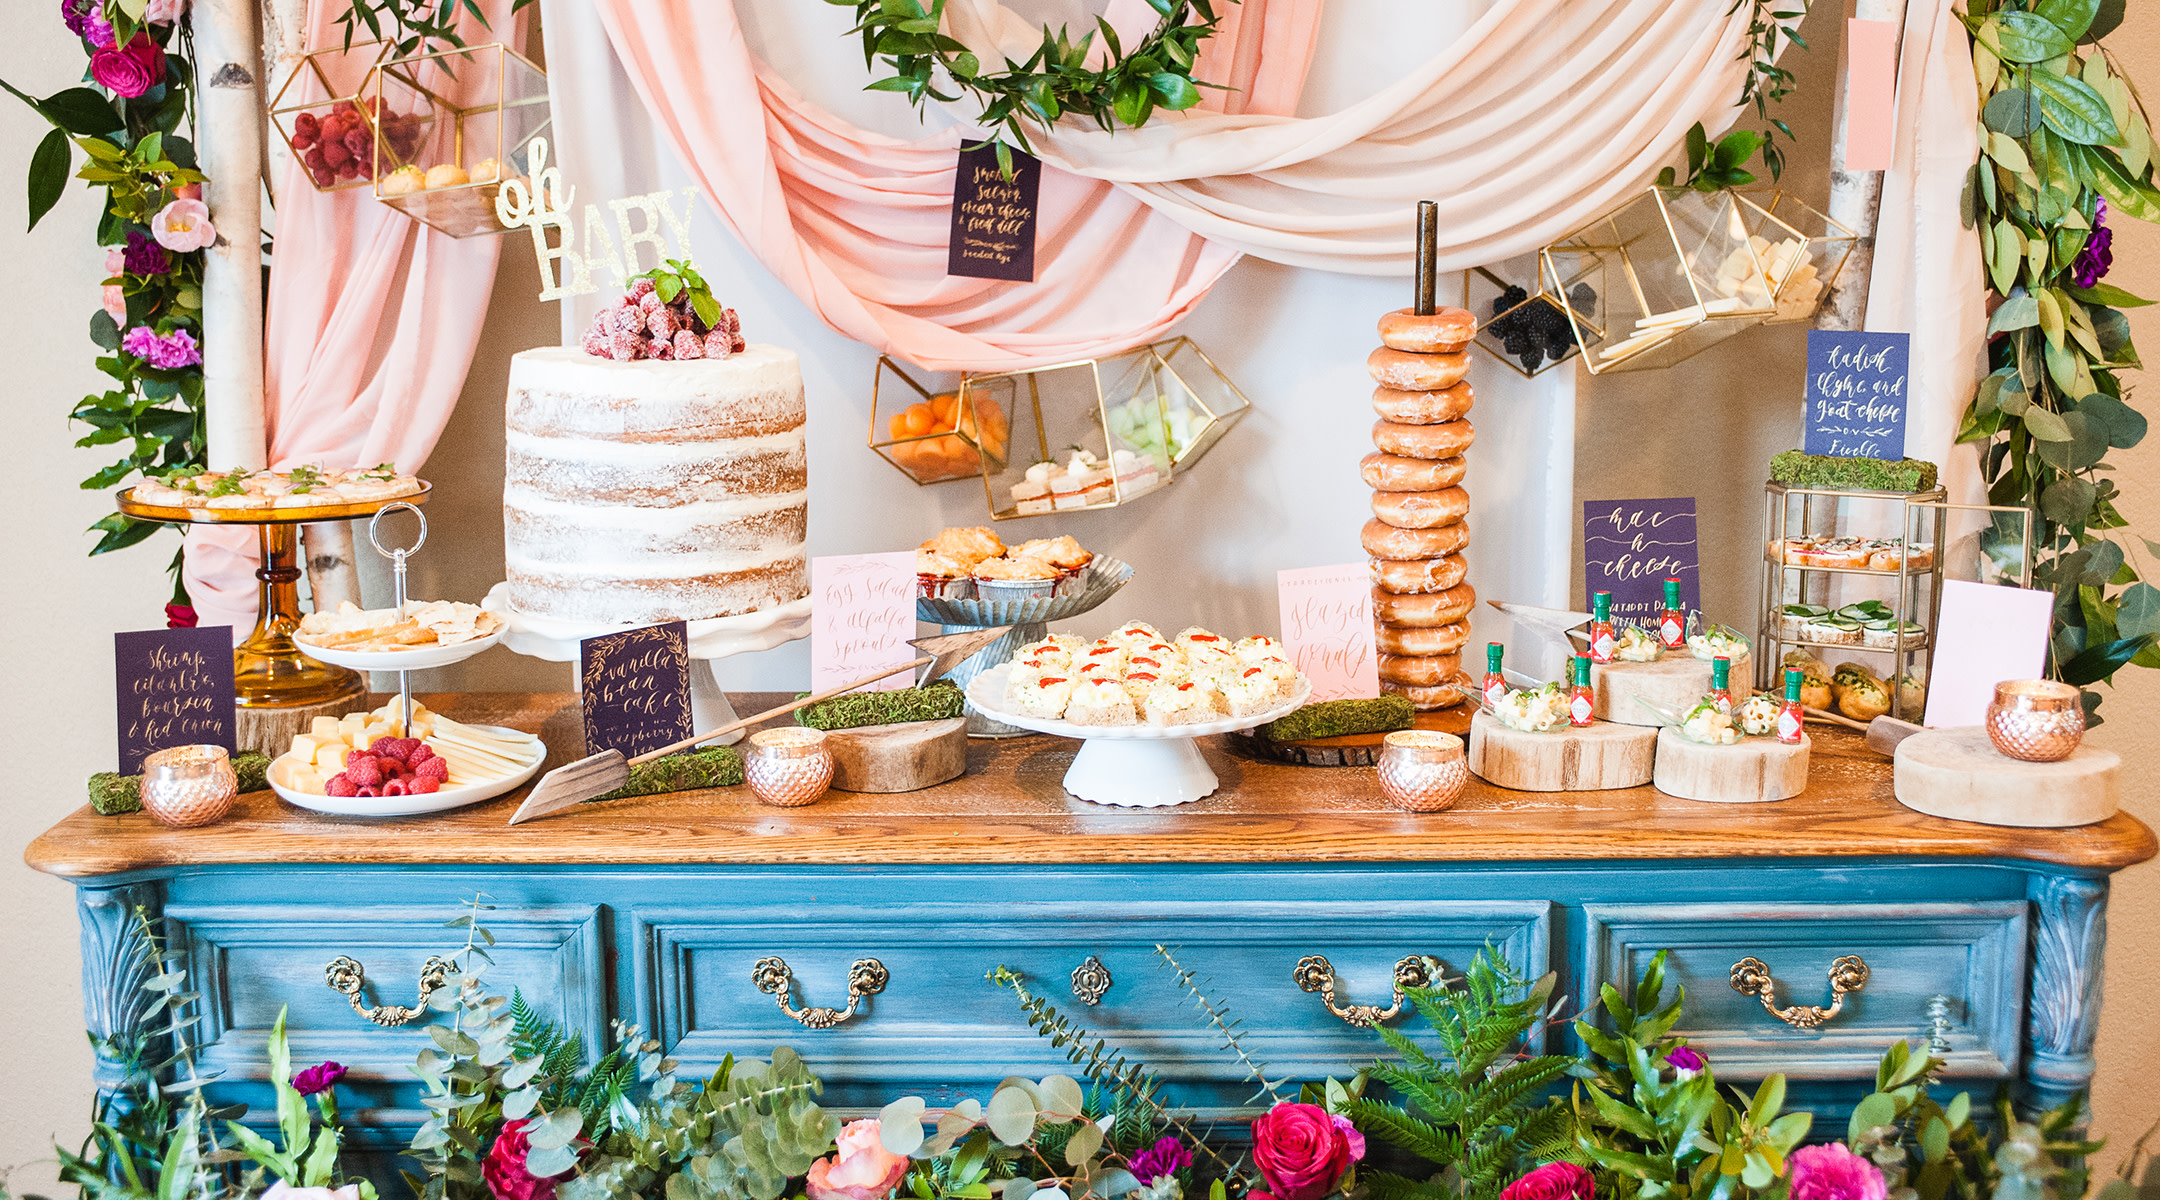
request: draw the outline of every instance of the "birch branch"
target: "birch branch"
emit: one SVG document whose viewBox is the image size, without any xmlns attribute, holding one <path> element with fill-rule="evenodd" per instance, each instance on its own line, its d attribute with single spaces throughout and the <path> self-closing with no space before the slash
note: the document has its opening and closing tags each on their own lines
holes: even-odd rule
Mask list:
<svg viewBox="0 0 2160 1200">
<path fill-rule="evenodd" d="M 262 129 L 265 117 L 257 59 L 260 28 L 254 0 L 202 0 L 193 11 L 198 77 L 204 81 L 199 100 L 198 158 L 206 176 L 205 199 L 219 236 L 206 252 L 203 291 L 203 357 L 208 464 L 212 469 L 268 467 L 264 404 L 261 259 Z"/>
</svg>

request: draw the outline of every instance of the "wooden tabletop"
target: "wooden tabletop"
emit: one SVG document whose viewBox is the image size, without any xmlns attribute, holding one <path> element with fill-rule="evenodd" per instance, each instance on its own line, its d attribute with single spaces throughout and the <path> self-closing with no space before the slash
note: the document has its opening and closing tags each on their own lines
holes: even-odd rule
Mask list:
<svg viewBox="0 0 2160 1200">
<path fill-rule="evenodd" d="M 939 787 L 894 796 L 832 792 L 814 805 L 789 810 L 764 806 L 744 786 L 597 803 L 512 828 L 506 822 L 526 791 L 430 817 L 377 820 L 324 816 L 286 805 L 268 791 L 242 796 L 228 819 L 204 829 L 168 830 L 141 814 L 104 818 L 85 806 L 32 842 L 24 856 L 31 867 L 59 876 L 82 878 L 177 866 L 269 863 L 402 864 L 920 864 L 1329 863 L 1623 861 L 1701 858 L 1897 857 L 2020 860 L 2108 872 L 2155 856 L 2154 833 L 2128 813 L 2079 829 L 2023 830 L 1932 819 L 1896 803 L 1889 760 L 1867 749 L 1858 733 L 1813 725 L 1809 787 L 1801 797 L 1765 805 L 1720 805 L 1676 799 L 1648 787 L 1588 793 L 1528 793 L 1495 788 L 1475 779 L 1453 811 L 1421 816 L 1384 805 L 1372 768 L 1304 768 L 1242 757 L 1221 737 L 1200 740 L 1222 787 L 1206 800 L 1168 809 L 1111 809 L 1072 799 L 1059 785 L 1079 743 L 1043 736 L 970 742 L 968 774 Z M 551 748 L 549 767 L 577 757 L 582 741 L 572 695 L 466 694 L 422 697 L 423 702 L 461 720 L 537 730 Z M 750 714 L 785 701 L 778 694 L 736 695 L 737 710 Z"/>
</svg>

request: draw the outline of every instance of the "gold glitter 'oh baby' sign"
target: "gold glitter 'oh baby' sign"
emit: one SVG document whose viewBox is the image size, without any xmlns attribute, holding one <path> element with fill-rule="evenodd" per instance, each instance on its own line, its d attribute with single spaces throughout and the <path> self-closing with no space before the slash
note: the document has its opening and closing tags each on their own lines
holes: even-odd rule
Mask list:
<svg viewBox="0 0 2160 1200">
<path fill-rule="evenodd" d="M 672 257 L 692 262 L 689 222 L 697 194 L 695 186 L 682 189 L 683 210 L 679 216 L 674 206 L 675 193 L 665 190 L 607 201 L 616 234 L 598 204 L 586 203 L 578 229 L 572 226 L 573 190 L 564 183 L 560 166 L 546 166 L 550 147 L 544 137 L 527 142 L 532 183 L 516 177 L 502 182 L 495 200 L 496 217 L 508 229 L 529 228 L 543 287 L 538 299 L 548 301 L 600 291 L 593 277 L 595 268 L 603 269 L 616 290 L 627 288 L 630 278 L 646 269 L 639 261 L 639 244 L 651 245 L 656 268 Z M 679 253 L 668 255 L 662 228 L 673 237 Z M 556 230 L 556 239 L 551 245 L 548 230 Z M 633 222 L 633 214 L 642 214 L 642 223 Z"/>
</svg>

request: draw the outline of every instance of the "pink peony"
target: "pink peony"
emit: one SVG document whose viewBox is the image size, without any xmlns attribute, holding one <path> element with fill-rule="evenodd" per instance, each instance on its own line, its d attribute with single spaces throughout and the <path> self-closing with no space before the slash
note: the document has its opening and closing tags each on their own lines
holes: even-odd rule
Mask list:
<svg viewBox="0 0 2160 1200">
<path fill-rule="evenodd" d="M 1553 1162 L 1541 1166 L 1525 1174 L 1502 1191 L 1500 1200 L 1594 1200 L 1595 1186 L 1593 1177 L 1582 1167 L 1568 1162 Z"/>
<path fill-rule="evenodd" d="M 175 199 L 165 206 L 153 219 L 151 224 L 156 241 L 166 249 L 182 253 L 203 249 L 215 242 L 216 232 L 209 218 L 206 205 L 198 199 Z"/>
<path fill-rule="evenodd" d="M 836 1153 L 833 1157 L 819 1159 L 810 1167 L 806 1181 L 807 1200 L 881 1200 L 892 1193 L 906 1173 L 908 1158 L 887 1151 L 880 1140 L 881 1125 L 878 1119 L 864 1119 L 843 1126 L 836 1140 Z"/>
<path fill-rule="evenodd" d="M 1842 1143 L 1802 1146 L 1789 1155 L 1790 1200 L 1885 1200 L 1887 1193 L 1886 1181 L 1880 1170 L 1869 1160 L 1853 1152 Z"/>
<path fill-rule="evenodd" d="M 91 77 L 100 85 L 123 97 L 139 97 L 163 82 L 166 74 L 165 52 L 145 33 L 139 32 L 126 47 L 101 47 L 93 53 L 90 65 Z"/>
<path fill-rule="evenodd" d="M 189 7 L 189 0 L 149 0 L 144 18 L 148 24 L 170 24 L 186 13 Z"/>
<path fill-rule="evenodd" d="M 570 1172 L 546 1178 L 536 1178 L 527 1171 L 525 1164 L 530 1151 L 526 1130 L 528 1121 L 507 1122 L 482 1161 L 482 1176 L 492 1200 L 554 1200 L 556 1182 L 569 1177 Z"/>
<path fill-rule="evenodd" d="M 102 286 L 101 307 L 117 324 L 127 320 L 127 312 L 124 288 L 116 283 Z"/>
<path fill-rule="evenodd" d="M 1363 1139 L 1352 1140 L 1354 1129 L 1345 1132 L 1348 1122 L 1314 1105 L 1295 1103 L 1279 1103 L 1253 1122 L 1253 1158 L 1274 1200 L 1316 1200 L 1334 1189 L 1352 1164 L 1362 1158 Z"/>
<path fill-rule="evenodd" d="M 119 246 L 107 247 L 105 267 L 107 276 L 116 276 L 126 272 L 127 258 L 125 250 Z"/>
</svg>

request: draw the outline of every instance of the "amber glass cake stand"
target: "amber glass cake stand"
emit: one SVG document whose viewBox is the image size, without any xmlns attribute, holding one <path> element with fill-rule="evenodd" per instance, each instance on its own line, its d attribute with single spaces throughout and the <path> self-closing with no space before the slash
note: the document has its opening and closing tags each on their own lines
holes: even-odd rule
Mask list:
<svg viewBox="0 0 2160 1200">
<path fill-rule="evenodd" d="M 217 509 L 176 507 L 135 502 L 132 489 L 120 495 L 119 510 L 137 519 L 177 523 L 257 526 L 261 563 L 258 569 L 258 620 L 251 634 L 234 651 L 236 701 L 242 708 L 292 708 L 361 699 L 366 684 L 358 672 L 319 661 L 300 652 L 291 636 L 301 620 L 297 584 L 302 572 L 296 558 L 297 525 L 370 517 L 394 503 L 424 504 L 431 486 L 423 482 L 418 493 L 383 499 L 344 504 L 281 509 Z"/>
</svg>

